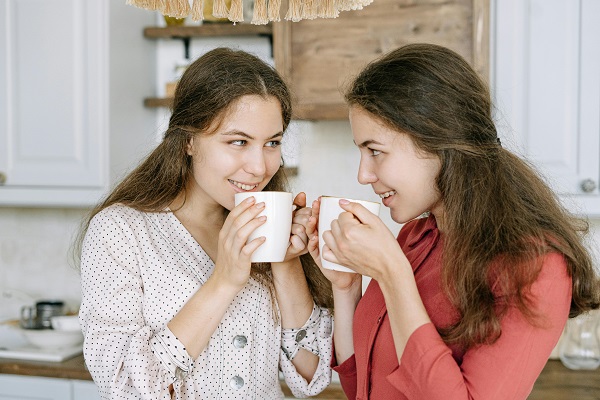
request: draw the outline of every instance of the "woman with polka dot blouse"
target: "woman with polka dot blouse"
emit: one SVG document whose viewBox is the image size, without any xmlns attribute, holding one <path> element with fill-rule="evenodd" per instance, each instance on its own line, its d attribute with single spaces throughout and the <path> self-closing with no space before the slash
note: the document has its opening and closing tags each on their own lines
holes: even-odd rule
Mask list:
<svg viewBox="0 0 600 400">
<path fill-rule="evenodd" d="M 189 66 L 178 84 L 168 128 L 159 146 L 93 210 L 80 238 L 83 299 L 79 317 L 85 335 L 84 352 L 86 363 L 103 399 L 282 399 L 279 370 L 295 396 L 304 397 L 320 393 L 329 383 L 332 339 L 331 286 L 307 253 L 304 226 L 310 215 L 303 192 L 294 201 L 300 208 L 294 215 L 289 251 L 283 263 L 250 263 L 250 256 L 262 243 L 261 238 L 245 244 L 251 232 L 264 222 L 258 215 L 264 206 L 252 198 L 234 207 L 234 194 L 241 191 L 285 190 L 280 144 L 291 118 L 291 103 L 288 88 L 274 69 L 249 53 L 221 48 L 206 53 Z"/>
</svg>

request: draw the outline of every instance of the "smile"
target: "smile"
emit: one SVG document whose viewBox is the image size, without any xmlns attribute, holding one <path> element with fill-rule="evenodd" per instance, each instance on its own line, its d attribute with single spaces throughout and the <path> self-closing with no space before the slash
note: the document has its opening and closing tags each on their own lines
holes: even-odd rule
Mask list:
<svg viewBox="0 0 600 400">
<path fill-rule="evenodd" d="M 380 198 L 382 198 L 383 199 L 393 195 L 396 194 L 396 191 L 392 190 L 387 192 L 379 194 L 378 194 Z"/>
<path fill-rule="evenodd" d="M 227 180 L 235 186 L 245 191 L 250 191 L 258 187 L 258 184 L 246 184 L 239 182 L 228 179 L 230 180 Z"/>
</svg>

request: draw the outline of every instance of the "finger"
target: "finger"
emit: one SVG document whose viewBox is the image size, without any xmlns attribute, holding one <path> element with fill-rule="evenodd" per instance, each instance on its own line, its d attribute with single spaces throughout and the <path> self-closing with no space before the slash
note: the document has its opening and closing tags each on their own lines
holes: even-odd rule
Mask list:
<svg viewBox="0 0 600 400">
<path fill-rule="evenodd" d="M 239 230 L 247 224 L 252 220 L 256 218 L 264 210 L 265 206 L 265 202 L 255 203 L 252 207 L 250 207 L 245 210 L 232 221 L 231 225 L 231 229 L 237 231 Z"/>
<path fill-rule="evenodd" d="M 321 267 L 321 262 L 320 258 L 319 245 L 318 236 L 316 235 L 309 240 L 307 248 L 313 259 L 316 262 L 319 267 Z"/>
<path fill-rule="evenodd" d="M 242 248 L 246 245 L 250 236 L 257 228 L 265 223 L 267 218 L 266 216 L 261 216 L 248 221 L 245 225 L 238 229 L 233 231 L 226 241 L 228 244 L 227 248 L 233 253 L 240 252 Z"/>
<path fill-rule="evenodd" d="M 323 240 L 324 243 L 320 244 L 324 246 L 321 250 L 322 254 L 320 255 L 323 255 L 325 247 L 326 245 L 330 251 L 336 251 L 337 253 L 337 244 L 335 240 L 334 236 L 331 230 L 328 230 L 323 232 L 322 236 Z M 332 224 L 332 229 L 333 227 L 333 222 Z"/>
<path fill-rule="evenodd" d="M 342 231 L 346 231 L 344 230 L 347 229 L 352 226 L 356 226 L 361 225 L 361 222 L 357 219 L 355 215 L 350 212 L 342 212 L 338 217 L 336 220 L 337 225 L 341 228 Z M 338 236 L 333 235 L 336 237 Z M 333 223 L 332 226 L 333 228 Z"/>
<path fill-rule="evenodd" d="M 302 251 L 304 251 L 306 248 L 307 243 L 306 243 L 298 236 L 295 235 L 291 237 L 290 242 L 292 247 L 295 251 L 293 252 L 296 253 Z"/>
<path fill-rule="evenodd" d="M 324 260 L 338 264 L 341 264 L 333 252 L 328 246 L 326 243 L 323 247 L 321 256 Z"/>
<path fill-rule="evenodd" d="M 306 229 L 303 225 L 297 224 L 293 224 L 292 227 L 292 232 L 291 236 L 296 236 L 300 237 L 305 244 L 308 240 L 308 236 L 306 233 Z"/>
<path fill-rule="evenodd" d="M 312 209 L 308 207 L 304 207 L 299 209 L 295 212 L 294 217 L 310 217 L 312 212 Z"/>
<path fill-rule="evenodd" d="M 362 205 L 358 203 L 352 202 L 347 201 L 349 200 L 342 199 L 339 203 L 341 208 L 353 214 L 361 223 L 366 224 L 370 224 L 374 222 L 378 217 L 367 209 Z"/>
<path fill-rule="evenodd" d="M 310 213 L 302 212 L 304 213 L 298 214 L 302 211 L 307 209 L 302 209 L 295 215 L 292 222 L 295 224 L 303 226 L 303 227 L 307 225 L 309 221 L 310 217 Z"/>
<path fill-rule="evenodd" d="M 314 237 L 318 236 L 318 219 L 313 216 L 311 216 L 305 226 L 305 231 L 310 240 Z"/>
<path fill-rule="evenodd" d="M 240 253 L 245 260 L 243 261 L 250 261 L 251 256 L 266 240 L 267 239 L 263 236 L 260 237 L 255 239 L 251 241 L 242 247 Z"/>
<path fill-rule="evenodd" d="M 306 194 L 303 192 L 301 192 L 297 194 L 293 201 L 293 204 L 298 207 L 295 208 L 297 209 L 306 207 Z"/>
<path fill-rule="evenodd" d="M 322 251 L 322 257 L 329 261 L 341 264 L 338 256 L 341 256 L 337 240 L 339 238 L 341 238 L 341 230 L 339 224 L 337 220 L 333 220 L 331 226 L 331 230 L 323 232 L 323 236 L 324 244 Z M 325 251 L 325 247 L 327 247 L 327 252 Z"/>
<path fill-rule="evenodd" d="M 247 198 L 240 203 L 231 210 L 224 223 L 220 231 L 228 231 L 233 222 L 240 215 L 253 205 L 255 204 L 256 200 L 254 196 Z"/>
<path fill-rule="evenodd" d="M 311 215 L 318 219 L 320 208 L 320 198 L 321 200 L 320 196 L 318 199 L 313 201 L 311 209 Z"/>
</svg>

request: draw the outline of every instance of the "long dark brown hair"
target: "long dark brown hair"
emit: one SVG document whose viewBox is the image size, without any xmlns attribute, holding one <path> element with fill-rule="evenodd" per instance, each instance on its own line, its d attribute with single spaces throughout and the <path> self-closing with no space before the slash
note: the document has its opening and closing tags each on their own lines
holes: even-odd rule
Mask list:
<svg viewBox="0 0 600 400">
<path fill-rule="evenodd" d="M 226 117 L 235 101 L 243 96 L 250 95 L 276 98 L 281 106 L 284 132 L 290 123 L 292 112 L 290 92 L 279 74 L 270 66 L 255 56 L 243 51 L 222 48 L 218 48 L 208 52 L 193 62 L 186 70 L 176 88 L 168 127 L 160 144 L 128 175 L 124 178 L 104 200 L 93 209 L 84 222 L 75 246 L 75 256 L 80 257 L 83 240 L 92 218 L 100 211 L 116 203 L 120 203 L 144 212 L 163 212 L 186 188 L 186 184 L 193 178 L 192 159 L 186 152 L 186 146 L 194 135 L 210 135 Z M 310 255 L 306 254 L 300 257 L 311 293 L 317 305 L 332 308 L 331 284 L 322 274 Z M 272 288 L 271 264 L 257 263 L 252 265 L 251 276 Z M 270 191 L 287 191 L 287 180 L 284 169 L 280 168 L 263 190 Z"/>
<path fill-rule="evenodd" d="M 460 314 L 460 320 L 450 327 L 437 327 L 445 341 L 468 348 L 479 344 L 496 342 L 501 333 L 500 320 L 510 304 L 514 304 L 534 323 L 540 322 L 531 308 L 531 296 L 528 290 L 539 274 L 544 253 L 557 252 L 564 256 L 572 283 L 571 318 L 600 305 L 600 281 L 594 270 L 591 257 L 584 244 L 584 236 L 588 231 L 588 222 L 573 216 L 562 207 L 554 193 L 529 164 L 500 145 L 492 115 L 492 104 L 487 86 L 461 56 L 446 48 L 430 44 L 411 44 L 388 53 L 365 68 L 354 81 L 346 95 L 348 105 L 360 107 L 392 129 L 409 135 L 420 150 L 439 157 L 441 169 L 436 182 L 444 207 L 443 288 Z M 492 290 L 495 283 L 501 290 Z"/>
</svg>

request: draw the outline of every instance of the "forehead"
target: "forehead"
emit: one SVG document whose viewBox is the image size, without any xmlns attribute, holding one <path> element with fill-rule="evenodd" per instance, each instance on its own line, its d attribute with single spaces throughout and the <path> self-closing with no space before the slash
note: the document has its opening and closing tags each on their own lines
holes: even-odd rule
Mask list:
<svg viewBox="0 0 600 400">
<path fill-rule="evenodd" d="M 216 134 L 228 132 L 228 133 L 237 131 L 251 135 L 270 136 L 283 131 L 283 121 L 281 105 L 277 99 L 273 96 L 264 97 L 256 95 L 246 95 L 241 97 L 231 104 L 227 111 L 220 116 L 216 118 L 213 124 L 213 129 L 209 130 Z"/>
<path fill-rule="evenodd" d="M 363 145 L 367 143 L 375 142 L 383 144 L 390 144 L 393 142 L 401 141 L 404 139 L 408 139 L 407 135 L 401 133 L 387 126 L 379 119 L 374 116 L 370 113 L 358 107 L 351 107 L 349 115 L 350 122 L 354 138 L 354 142 L 359 146 Z"/>
</svg>

